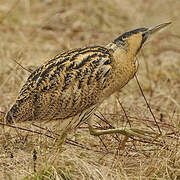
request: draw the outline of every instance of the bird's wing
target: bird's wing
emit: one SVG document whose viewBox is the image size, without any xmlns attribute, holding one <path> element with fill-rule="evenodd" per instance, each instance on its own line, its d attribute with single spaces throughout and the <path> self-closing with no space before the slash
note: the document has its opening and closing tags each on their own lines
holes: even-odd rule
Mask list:
<svg viewBox="0 0 180 180">
<path fill-rule="evenodd" d="M 19 101 L 27 98 L 33 94 L 42 93 L 46 93 L 51 90 L 59 88 L 59 90 L 64 91 L 67 89 L 76 81 L 77 87 L 79 89 L 83 88 L 84 85 L 98 86 L 102 85 L 103 88 L 106 84 L 106 80 L 111 70 L 112 57 L 108 49 L 100 46 L 93 46 L 95 47 L 90 47 L 79 49 L 72 50 L 61 54 L 55 57 L 51 60 L 44 64 L 38 68 L 31 74 L 22 88 L 17 99 Z"/>
</svg>

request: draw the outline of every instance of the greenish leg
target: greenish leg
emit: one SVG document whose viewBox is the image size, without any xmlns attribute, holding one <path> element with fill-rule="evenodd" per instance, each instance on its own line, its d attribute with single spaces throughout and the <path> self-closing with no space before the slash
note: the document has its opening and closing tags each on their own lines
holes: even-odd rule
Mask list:
<svg viewBox="0 0 180 180">
<path fill-rule="evenodd" d="M 129 138 L 129 136 L 125 136 L 122 142 L 121 141 L 121 145 L 120 149 L 123 150 L 125 149 L 125 145 L 127 141 Z"/>
<path fill-rule="evenodd" d="M 61 153 L 63 151 L 62 146 L 65 142 L 67 135 L 67 133 L 65 132 L 63 133 L 58 137 L 57 142 L 57 148 L 59 153 Z"/>
<path fill-rule="evenodd" d="M 122 142 L 121 149 L 124 149 L 125 147 L 126 141 L 127 143 L 128 138 L 132 136 L 141 138 L 149 141 L 153 141 L 153 138 L 146 136 L 148 135 L 157 134 L 151 131 L 141 130 L 137 128 L 118 128 L 114 129 L 100 130 L 93 128 L 92 121 L 93 120 L 89 119 L 88 122 L 90 134 L 96 136 L 104 135 L 109 134 L 118 133 L 124 135 L 125 135 L 125 137 L 123 141 Z"/>
<path fill-rule="evenodd" d="M 59 136 L 57 141 L 58 145 L 58 146 L 62 146 L 62 143 L 63 145 L 65 141 L 67 136 L 67 133 L 61 133 L 63 134 Z"/>
</svg>

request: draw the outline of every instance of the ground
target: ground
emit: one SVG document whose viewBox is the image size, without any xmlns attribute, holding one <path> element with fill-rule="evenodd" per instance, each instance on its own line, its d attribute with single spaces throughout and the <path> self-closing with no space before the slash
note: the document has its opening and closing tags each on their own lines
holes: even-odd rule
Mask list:
<svg viewBox="0 0 180 180">
<path fill-rule="evenodd" d="M 1 117 L 0 138 L 0 179 L 95 179 L 105 180 L 136 179 L 180 179 L 180 77 L 180 36 L 179 32 L 180 26 L 180 0 L 150 0 L 146 1 L 140 0 L 119 0 L 103 1 L 93 0 L 89 1 L 77 0 L 1 0 L 0 9 L 0 104 Z M 137 75 L 140 84 L 157 122 L 158 126 L 148 108 L 135 78 L 124 88 L 104 102 L 93 117 L 97 127 L 105 128 L 114 127 L 137 127 L 159 133 L 159 129 L 163 134 L 152 142 L 130 137 L 123 150 L 121 146 L 123 135 L 109 135 L 98 137 L 91 136 L 87 128 L 87 124 L 83 124 L 80 128 L 68 135 L 68 139 L 61 149 L 57 148 L 58 126 L 57 122 L 51 122 L 47 124 L 25 123 L 15 125 L 24 129 L 3 126 L 3 112 L 7 112 L 15 100 L 21 87 L 30 73 L 21 67 L 18 63 L 29 70 L 33 66 L 37 66 L 64 50 L 91 45 L 106 45 L 122 33 L 140 27 L 148 27 L 168 21 L 172 21 L 171 25 L 157 34 L 146 43 L 138 57 L 139 61 L 139 69 Z"/>
</svg>

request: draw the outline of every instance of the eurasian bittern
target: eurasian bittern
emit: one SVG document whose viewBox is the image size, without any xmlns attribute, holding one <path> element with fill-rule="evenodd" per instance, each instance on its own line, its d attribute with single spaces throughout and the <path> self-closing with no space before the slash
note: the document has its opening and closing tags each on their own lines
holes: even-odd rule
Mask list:
<svg viewBox="0 0 180 180">
<path fill-rule="evenodd" d="M 147 138 L 145 135 L 147 131 L 131 128 L 121 128 L 104 130 L 100 130 L 93 128 L 90 117 L 102 102 L 111 95 L 126 85 L 134 76 L 137 70 L 137 61 L 136 56 L 144 43 L 151 35 L 170 24 L 170 22 L 166 23 L 163 23 L 151 28 L 141 28 L 130 31 L 123 34 L 105 47 L 101 46 L 94 46 L 71 50 L 56 56 L 33 71 L 20 91 L 19 95 L 15 103 L 6 114 L 5 118 L 7 123 L 30 121 L 43 121 L 58 120 L 60 123 L 60 129 L 62 133 L 62 137 L 70 131 L 78 126 L 85 121 L 87 121 L 89 125 L 89 130 L 92 135 L 98 135 L 114 133 L 119 133 L 123 134 L 127 137 L 132 136 Z"/>
</svg>

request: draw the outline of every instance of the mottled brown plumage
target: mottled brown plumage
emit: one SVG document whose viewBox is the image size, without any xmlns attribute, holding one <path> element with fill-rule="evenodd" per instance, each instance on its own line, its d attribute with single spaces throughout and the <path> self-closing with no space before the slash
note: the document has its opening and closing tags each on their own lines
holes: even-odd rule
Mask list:
<svg viewBox="0 0 180 180">
<path fill-rule="evenodd" d="M 42 65 L 34 71 L 33 71 L 20 91 L 16 101 L 7 114 L 6 119 L 7 123 L 29 121 L 33 120 L 34 121 L 58 120 L 60 123 L 60 129 L 64 132 L 68 131 L 80 124 L 82 121 L 87 120 L 99 105 L 108 97 L 127 84 L 130 79 L 132 79 L 137 70 L 135 57 L 150 34 L 168 25 L 170 23 L 165 23 L 151 28 L 141 28 L 123 34 L 105 47 L 99 46 L 95 46 L 77 49 L 62 53 Z"/>
<path fill-rule="evenodd" d="M 113 65 L 113 58 L 108 49 L 98 46 L 73 50 L 59 55 L 45 64 L 41 66 L 32 73 L 25 84 L 21 90 L 14 106 L 14 111 L 13 113 L 17 112 L 19 114 L 13 119 L 17 122 L 31 120 L 38 120 L 42 121 L 44 120 L 63 119 L 71 117 L 76 115 L 82 111 L 101 101 L 106 97 L 113 93 L 106 90 L 113 86 L 109 82 L 113 77 L 112 69 Z"/>
</svg>

